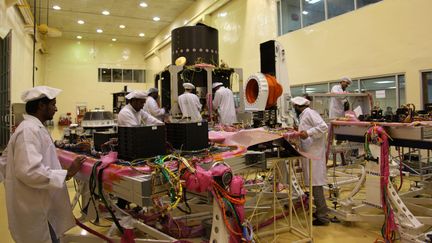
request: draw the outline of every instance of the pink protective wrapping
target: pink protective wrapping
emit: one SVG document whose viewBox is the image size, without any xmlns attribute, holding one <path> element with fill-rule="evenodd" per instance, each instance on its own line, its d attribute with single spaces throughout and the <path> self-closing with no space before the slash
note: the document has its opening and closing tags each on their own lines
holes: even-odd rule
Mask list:
<svg viewBox="0 0 432 243">
<path fill-rule="evenodd" d="M 117 152 L 110 152 L 108 155 L 104 156 L 100 159 L 104 165 L 108 165 L 108 168 L 105 169 L 103 175 L 104 187 L 109 191 L 111 191 L 112 182 L 120 180 L 121 176 L 133 176 L 139 174 L 136 170 L 140 171 L 144 173 L 151 173 L 151 168 L 148 166 L 138 166 L 133 169 L 131 167 L 114 164 L 111 164 L 117 160 Z M 64 168 L 68 168 L 72 162 L 78 154 L 61 149 L 57 149 L 57 154 L 60 162 Z M 87 157 L 81 168 L 78 175 L 82 178 L 88 179 L 91 174 L 93 166 L 98 160 L 97 158 Z M 104 168 L 103 164 L 97 168 Z"/>
<path fill-rule="evenodd" d="M 332 125 L 347 126 L 370 126 L 373 124 L 386 127 L 398 127 L 405 126 L 409 127 L 416 126 L 432 126 L 432 121 L 417 121 L 410 123 L 406 123 L 386 122 L 376 122 L 356 121 L 344 121 L 334 120 L 330 122 Z"/>
<path fill-rule="evenodd" d="M 242 177 L 240 176 L 234 176 L 231 182 L 230 187 L 230 193 L 236 196 L 245 196 L 246 194 L 246 190 L 244 187 L 244 181 Z M 244 205 L 235 205 L 236 210 L 240 220 L 240 222 L 244 222 Z"/>
<path fill-rule="evenodd" d="M 191 173 L 185 174 L 184 178 L 186 181 L 186 188 L 191 191 L 198 192 L 200 192 L 209 191 L 212 186 L 212 173 L 213 172 L 204 170 L 201 166 L 197 165 L 195 168 L 196 170 L 194 174 Z"/>
</svg>

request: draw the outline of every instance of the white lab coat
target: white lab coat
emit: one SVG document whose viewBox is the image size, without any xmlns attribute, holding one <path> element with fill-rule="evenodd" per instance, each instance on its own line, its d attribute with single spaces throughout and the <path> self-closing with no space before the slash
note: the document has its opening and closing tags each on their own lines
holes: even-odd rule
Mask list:
<svg viewBox="0 0 432 243">
<path fill-rule="evenodd" d="M 321 117 L 316 111 L 306 107 L 300 115 L 299 118 L 300 121 L 298 129 L 300 131 L 306 131 L 309 137 L 305 139 L 301 139 L 301 149 L 309 154 L 313 157 L 318 158 L 312 160 L 312 186 L 321 186 L 327 184 L 326 157 L 326 133 L 328 129 L 327 125 Z M 308 160 L 304 159 L 302 162 L 302 166 L 304 173 L 305 185 L 309 185 L 309 169 Z"/>
<path fill-rule="evenodd" d="M 63 170 L 57 157 L 56 150 L 51 137 L 46 129 L 40 121 L 36 117 L 29 115 L 24 115 L 24 119 L 10 139 L 7 150 L 7 163 L 4 183 L 6 195 L 6 203 L 9 225 L 9 229 L 14 240 L 18 243 L 46 243 L 51 242 L 48 220 L 58 237 L 75 225 L 68 193 L 65 182 L 65 178 L 67 174 L 67 170 Z"/>
<path fill-rule="evenodd" d="M 334 119 L 340 117 L 344 117 L 345 115 L 344 106 L 344 102 L 346 102 L 346 98 L 340 97 L 331 97 L 330 101 L 329 112 L 329 117 L 330 119 Z M 347 93 L 347 92 L 343 90 L 340 84 L 333 86 L 331 90 L 331 93 L 336 93 L 340 94 L 343 93 Z"/>
<path fill-rule="evenodd" d="M 237 122 L 233 93 L 230 89 L 224 87 L 220 87 L 215 93 L 213 103 L 213 109 L 217 110 L 219 115 L 219 123 L 227 125 L 230 125 Z"/>
<path fill-rule="evenodd" d="M 123 126 L 127 127 L 144 125 L 148 126 L 152 125 L 163 124 L 163 122 L 162 122 L 151 115 L 142 109 L 141 110 L 137 112 L 130 104 L 128 104 L 119 112 L 117 121 L 118 125 L 119 126 Z"/>
<path fill-rule="evenodd" d="M 202 106 L 202 104 L 201 104 L 198 96 L 192 93 L 188 92 L 184 92 L 183 94 L 178 97 L 178 102 L 182 115 L 183 118 L 190 118 L 192 122 L 198 122 L 202 120 L 202 117 L 200 113 Z"/>
<path fill-rule="evenodd" d="M 165 110 L 164 108 L 160 108 L 156 101 L 153 97 L 149 96 L 146 99 L 146 101 L 143 109 L 151 115 L 162 121 L 164 120 Z"/>
</svg>

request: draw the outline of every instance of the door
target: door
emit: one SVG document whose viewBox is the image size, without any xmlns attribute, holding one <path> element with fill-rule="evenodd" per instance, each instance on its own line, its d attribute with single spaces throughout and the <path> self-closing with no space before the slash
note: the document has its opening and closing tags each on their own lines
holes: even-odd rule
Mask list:
<svg viewBox="0 0 432 243">
<path fill-rule="evenodd" d="M 4 39 L 0 38 L 0 152 L 6 147 L 10 136 L 10 124 L 11 120 L 10 111 L 10 74 L 11 40 L 11 32 L 10 32 Z"/>
</svg>

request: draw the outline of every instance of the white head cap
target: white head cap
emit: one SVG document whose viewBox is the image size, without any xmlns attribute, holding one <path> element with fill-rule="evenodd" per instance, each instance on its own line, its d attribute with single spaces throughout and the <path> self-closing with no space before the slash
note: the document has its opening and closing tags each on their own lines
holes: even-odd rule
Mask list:
<svg viewBox="0 0 432 243">
<path fill-rule="evenodd" d="M 213 89 L 220 86 L 223 86 L 223 83 L 219 82 L 215 82 L 217 83 L 213 83 L 212 86 Z"/>
<path fill-rule="evenodd" d="M 307 99 L 303 97 L 298 96 L 291 99 L 291 101 L 292 103 L 300 106 L 309 105 L 310 103 L 311 102 Z"/>
<path fill-rule="evenodd" d="M 348 77 L 342 77 L 340 81 L 340 82 L 344 81 L 350 83 L 348 84 L 352 84 L 352 80 Z"/>
<path fill-rule="evenodd" d="M 129 94 L 124 97 L 129 100 L 133 98 L 140 99 L 144 99 L 148 96 L 147 93 L 148 92 L 143 91 L 135 90 L 129 93 Z"/>
<path fill-rule="evenodd" d="M 184 90 L 185 89 L 195 89 L 195 86 L 191 83 L 183 83 Z"/>
<path fill-rule="evenodd" d="M 148 91 L 148 94 L 154 93 L 158 93 L 158 89 L 153 87 L 154 88 L 150 88 Z"/>
<path fill-rule="evenodd" d="M 46 86 L 36 86 L 22 93 L 21 98 L 24 102 L 27 102 L 39 99 L 45 97 L 49 99 L 53 99 L 57 97 L 62 90 L 60 89 L 50 87 Z"/>
</svg>

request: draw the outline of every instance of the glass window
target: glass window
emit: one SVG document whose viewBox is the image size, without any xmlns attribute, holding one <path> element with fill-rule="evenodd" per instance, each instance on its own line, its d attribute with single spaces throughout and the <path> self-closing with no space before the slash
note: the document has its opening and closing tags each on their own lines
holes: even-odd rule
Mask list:
<svg viewBox="0 0 432 243">
<path fill-rule="evenodd" d="M 143 70 L 133 70 L 133 76 L 135 81 L 139 83 L 144 83 L 145 81 L 145 71 Z"/>
<path fill-rule="evenodd" d="M 328 84 L 326 83 L 324 84 L 306 85 L 306 86 L 305 90 L 307 94 L 316 93 L 327 93 L 329 92 L 328 88 Z"/>
<path fill-rule="evenodd" d="M 302 0 L 303 12 L 302 11 L 303 22 L 303 26 L 305 27 L 322 21 L 325 20 L 324 0 Z"/>
<path fill-rule="evenodd" d="M 98 79 L 102 82 L 112 82 L 111 79 L 111 69 L 109 69 L 101 68 L 100 70 L 99 68 L 100 74 L 100 79 Z"/>
<path fill-rule="evenodd" d="M 124 69 L 123 72 L 123 82 L 136 82 L 136 81 L 133 77 L 133 70 L 128 69 Z"/>
<path fill-rule="evenodd" d="M 405 86 L 405 75 L 398 75 L 399 89 L 398 88 L 399 96 L 399 102 L 398 106 L 400 107 L 401 105 L 406 104 Z"/>
<path fill-rule="evenodd" d="M 301 96 L 305 93 L 303 89 L 303 86 L 293 86 L 289 88 L 291 89 L 291 95 L 292 97 Z"/>
<path fill-rule="evenodd" d="M 327 0 L 328 18 L 331 18 L 345 13 L 350 11 L 354 10 L 354 1 L 352 0 Z"/>
<path fill-rule="evenodd" d="M 380 108 L 384 111 L 388 110 L 389 106 L 394 112 L 398 107 L 396 100 L 396 76 L 389 76 L 385 77 L 366 79 L 360 80 L 361 88 L 361 92 L 366 92 L 371 94 L 373 99 L 373 105 Z"/>
<path fill-rule="evenodd" d="M 422 72 L 422 77 L 423 99 L 423 103 L 426 107 L 426 104 L 432 104 L 432 71 L 428 71 L 430 72 Z"/>
<path fill-rule="evenodd" d="M 281 2 L 281 6 L 280 6 L 282 14 L 280 21 L 281 26 L 282 28 L 278 31 L 282 31 L 282 34 L 284 34 L 301 28 L 300 4 L 300 0 L 282 0 Z"/>
<path fill-rule="evenodd" d="M 352 84 L 347 87 L 347 91 L 351 93 L 359 93 L 358 84 L 358 80 L 352 80 Z M 341 83 L 339 82 L 333 82 L 331 83 L 330 84 L 330 91 L 331 93 L 331 89 L 336 85 L 338 85 Z"/>
<path fill-rule="evenodd" d="M 371 4 L 382 1 L 380 0 L 356 0 L 357 2 L 357 8 L 358 8 Z"/>
<path fill-rule="evenodd" d="M 122 82 L 122 69 L 112 69 L 113 78 L 113 82 Z"/>
</svg>

